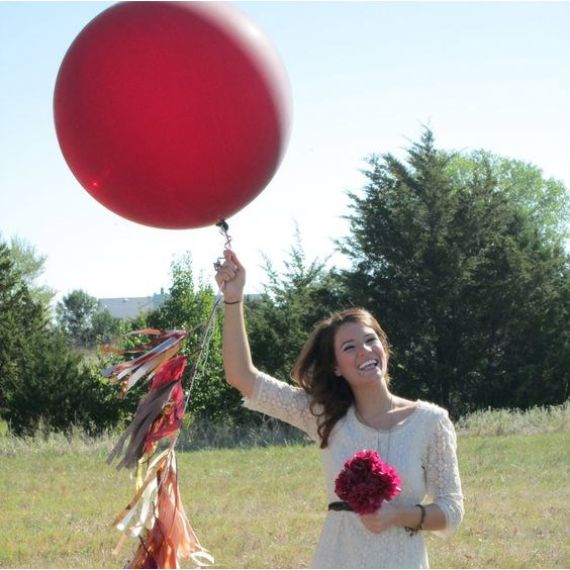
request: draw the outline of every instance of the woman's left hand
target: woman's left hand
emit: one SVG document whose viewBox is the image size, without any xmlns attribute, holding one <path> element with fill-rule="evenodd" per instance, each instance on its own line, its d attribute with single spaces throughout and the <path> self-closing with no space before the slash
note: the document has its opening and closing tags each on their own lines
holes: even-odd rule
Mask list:
<svg viewBox="0 0 570 570">
<path fill-rule="evenodd" d="M 399 508 L 387 502 L 384 502 L 381 507 L 374 513 L 370 514 L 360 515 L 360 518 L 365 527 L 371 532 L 378 534 L 393 526 L 397 526 Z"/>
</svg>

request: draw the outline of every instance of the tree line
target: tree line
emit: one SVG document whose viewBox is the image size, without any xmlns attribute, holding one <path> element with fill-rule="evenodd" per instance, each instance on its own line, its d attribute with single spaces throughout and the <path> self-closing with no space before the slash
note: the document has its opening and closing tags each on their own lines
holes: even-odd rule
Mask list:
<svg viewBox="0 0 570 570">
<path fill-rule="evenodd" d="M 455 417 L 482 408 L 523 408 L 564 403 L 569 396 L 570 342 L 570 258 L 568 251 L 570 196 L 562 182 L 545 178 L 537 166 L 485 152 L 455 153 L 436 148 L 432 131 L 426 128 L 402 161 L 391 154 L 369 156 L 364 188 L 348 193 L 348 235 L 339 237 L 334 246 L 349 260 L 347 268 L 328 267 L 326 259 L 306 260 L 298 231 L 280 270 L 266 258 L 264 292 L 246 299 L 246 319 L 254 360 L 260 369 L 288 381 L 294 360 L 314 324 L 332 311 L 356 305 L 365 307 L 376 315 L 388 335 L 391 347 L 390 376 L 395 391 L 407 397 L 425 399 L 444 405 Z M 117 390 L 102 379 L 98 371 L 108 363 L 109 356 L 96 352 L 97 345 L 131 330 L 148 326 L 161 329 L 180 328 L 191 331 L 184 350 L 191 360 L 196 351 L 202 328 L 215 302 L 215 290 L 194 276 L 190 254 L 173 263 L 167 298 L 159 308 L 130 321 L 116 320 L 84 291 L 73 291 L 57 304 L 55 324 L 49 318 L 50 291 L 33 285 L 43 260 L 19 243 L 0 243 L 0 414 L 16 433 L 34 432 L 41 425 L 62 431 L 75 424 L 95 433 L 123 422 L 134 409 L 143 387 L 123 401 L 116 399 Z M 210 346 L 208 366 L 194 387 L 188 420 L 254 425 L 260 417 L 242 408 L 240 396 L 224 382 L 221 354 L 221 323 L 219 319 Z"/>
</svg>

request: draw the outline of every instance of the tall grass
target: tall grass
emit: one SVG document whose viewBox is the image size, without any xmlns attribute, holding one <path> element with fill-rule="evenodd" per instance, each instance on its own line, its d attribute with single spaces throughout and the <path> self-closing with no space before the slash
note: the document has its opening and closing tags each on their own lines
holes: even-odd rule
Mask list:
<svg viewBox="0 0 570 570">
<path fill-rule="evenodd" d="M 474 412 L 460 419 L 456 424 L 456 428 L 460 434 L 472 436 L 496 436 L 514 434 L 527 434 L 561 432 L 568 432 L 570 428 L 570 401 L 560 406 L 536 407 L 524 411 L 507 409 L 492 409 Z"/>
<path fill-rule="evenodd" d="M 212 425 L 205 422 L 197 422 L 182 429 L 176 448 L 180 451 L 194 451 L 207 449 L 246 448 L 257 446 L 301 445 L 309 442 L 306 437 L 298 430 L 280 422 L 268 418 L 259 426 Z M 514 434 L 561 433 L 570 433 L 570 402 L 559 406 L 537 407 L 525 411 L 500 409 L 478 411 L 461 418 L 454 424 L 459 436 L 497 436 Z M 41 428 L 33 436 L 23 437 L 14 436 L 5 422 L 0 421 L 0 456 L 43 453 L 60 454 L 96 453 L 103 456 L 111 450 L 120 432 L 109 432 L 97 437 L 91 437 L 79 428 L 73 428 L 66 434 L 54 432 Z"/>
<path fill-rule="evenodd" d="M 269 419 L 258 426 L 215 425 L 204 422 L 198 422 L 181 430 L 176 447 L 177 451 L 192 451 L 212 449 L 225 449 L 293 445 L 302 445 L 310 442 L 308 438 L 300 431 L 288 425 Z M 66 433 L 49 431 L 38 429 L 33 436 L 18 437 L 12 434 L 6 425 L 0 423 L 0 456 L 11 456 L 25 454 L 46 454 L 57 455 L 93 453 L 103 456 L 109 453 L 120 435 L 120 431 L 109 431 L 97 437 L 90 436 L 80 428 L 72 428 Z"/>
<path fill-rule="evenodd" d="M 18 437 L 12 434 L 4 424 L 4 429 L 0 429 L 0 456 L 45 455 L 55 456 L 62 455 L 95 454 L 100 456 L 109 452 L 120 434 L 111 432 L 95 437 L 90 436 L 79 428 L 71 428 L 68 433 L 56 432 L 47 432 L 41 429 L 31 436 Z"/>
</svg>

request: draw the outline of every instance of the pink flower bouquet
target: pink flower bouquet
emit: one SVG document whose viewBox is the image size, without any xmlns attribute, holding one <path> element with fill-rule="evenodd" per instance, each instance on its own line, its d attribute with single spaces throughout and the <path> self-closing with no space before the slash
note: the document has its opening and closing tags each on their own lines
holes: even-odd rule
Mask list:
<svg viewBox="0 0 570 570">
<path fill-rule="evenodd" d="M 355 454 L 351 459 L 346 461 L 342 470 L 335 481 L 335 491 L 339 498 L 345 501 L 357 514 L 371 514 L 380 508 L 383 501 L 388 501 L 400 493 L 400 479 L 395 468 L 383 461 L 376 451 L 363 450 Z"/>
</svg>

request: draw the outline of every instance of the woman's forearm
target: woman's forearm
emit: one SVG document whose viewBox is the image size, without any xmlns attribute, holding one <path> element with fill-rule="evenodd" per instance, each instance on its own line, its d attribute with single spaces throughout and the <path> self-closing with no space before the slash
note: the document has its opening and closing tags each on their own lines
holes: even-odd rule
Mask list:
<svg viewBox="0 0 570 570">
<path fill-rule="evenodd" d="M 441 509 L 435 504 L 424 505 L 425 515 L 422 525 L 422 530 L 433 531 L 445 529 L 447 523 L 445 515 Z M 408 527 L 413 529 L 417 527 L 421 520 L 422 512 L 420 508 L 416 506 L 410 507 L 400 507 L 398 515 L 398 526 Z"/>
<path fill-rule="evenodd" d="M 381 506 L 379 510 L 372 514 L 360 515 L 362 521 L 365 527 L 372 532 L 379 533 L 384 531 L 391 527 L 405 527 L 413 529 L 417 529 L 422 517 L 422 510 L 417 506 L 403 507 L 405 506 L 396 506 L 388 502 Z M 448 524 L 444 512 L 436 504 L 424 505 L 425 511 L 425 516 L 421 526 L 423 530 L 433 531 L 444 530 Z"/>
<path fill-rule="evenodd" d="M 248 397 L 252 395 L 255 383 L 255 376 L 257 371 L 253 364 L 245 326 L 243 301 L 238 303 L 224 304 L 223 341 L 223 347 L 222 351 L 226 380 L 241 392 L 244 396 Z"/>
</svg>

